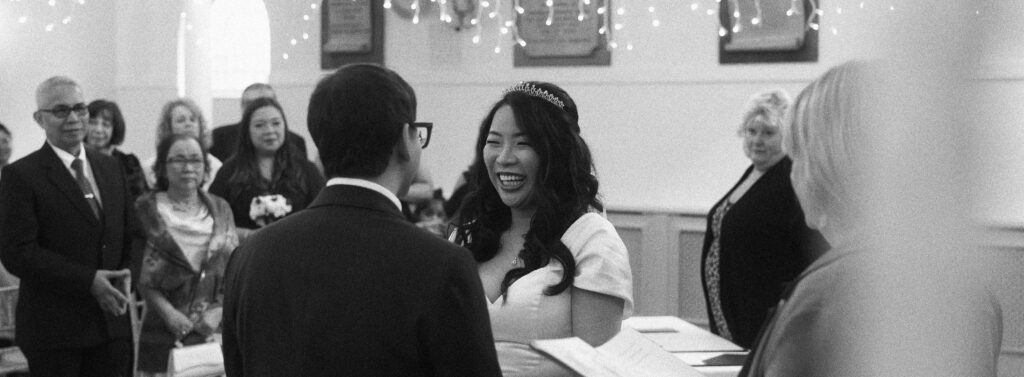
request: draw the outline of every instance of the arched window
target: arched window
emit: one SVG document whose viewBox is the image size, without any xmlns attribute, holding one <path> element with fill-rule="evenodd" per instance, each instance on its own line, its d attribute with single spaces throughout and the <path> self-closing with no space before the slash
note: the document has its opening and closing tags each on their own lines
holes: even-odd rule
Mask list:
<svg viewBox="0 0 1024 377">
<path fill-rule="evenodd" d="M 211 12 L 212 64 L 212 95 L 217 98 L 238 98 L 245 87 L 256 82 L 267 82 L 270 74 L 271 56 L 271 45 L 269 20 L 265 5 L 263 0 L 218 0 L 213 2 Z"/>
</svg>

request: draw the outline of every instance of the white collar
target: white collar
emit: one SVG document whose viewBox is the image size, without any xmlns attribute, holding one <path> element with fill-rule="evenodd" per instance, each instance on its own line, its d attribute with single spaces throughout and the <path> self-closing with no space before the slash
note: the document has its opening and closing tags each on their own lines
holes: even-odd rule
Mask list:
<svg viewBox="0 0 1024 377">
<path fill-rule="evenodd" d="M 53 145 L 48 139 L 47 144 L 52 148 L 64 165 L 70 169 L 72 162 L 77 158 L 83 160 L 83 168 L 89 166 L 85 151 L 84 145 L 80 144 L 78 156 L 73 155 L 66 151 Z"/>
<path fill-rule="evenodd" d="M 397 196 L 392 192 L 386 188 L 374 182 L 362 179 L 342 177 L 335 177 L 327 181 L 326 186 L 339 185 L 345 185 L 361 187 L 378 192 L 386 197 L 401 211 L 402 208 L 401 203 Z"/>
</svg>

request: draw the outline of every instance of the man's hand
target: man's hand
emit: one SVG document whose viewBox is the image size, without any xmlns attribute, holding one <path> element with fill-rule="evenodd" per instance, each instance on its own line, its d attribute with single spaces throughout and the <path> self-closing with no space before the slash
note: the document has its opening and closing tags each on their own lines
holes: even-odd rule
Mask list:
<svg viewBox="0 0 1024 377">
<path fill-rule="evenodd" d="M 128 301 L 127 292 L 122 292 L 112 284 L 112 280 L 117 279 L 124 279 L 121 281 L 130 281 L 130 271 L 127 269 L 117 271 L 105 270 L 97 270 L 91 288 L 91 292 L 99 303 L 102 310 L 116 316 L 122 315 L 126 313 L 128 305 Z"/>
</svg>

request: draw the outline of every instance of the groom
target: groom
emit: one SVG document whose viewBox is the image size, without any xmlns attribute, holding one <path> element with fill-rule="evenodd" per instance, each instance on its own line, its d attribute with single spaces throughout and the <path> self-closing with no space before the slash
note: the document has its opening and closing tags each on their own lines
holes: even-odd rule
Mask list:
<svg viewBox="0 0 1024 377">
<path fill-rule="evenodd" d="M 227 373 L 231 376 L 500 376 L 483 291 L 470 253 L 405 221 L 398 198 L 404 195 L 416 176 L 422 147 L 429 141 L 430 127 L 416 121 L 416 99 L 413 90 L 397 73 L 375 64 L 346 65 L 320 81 L 309 100 L 308 125 L 330 181 L 308 208 L 262 229 L 235 252 L 226 272 L 223 349 Z"/>
</svg>

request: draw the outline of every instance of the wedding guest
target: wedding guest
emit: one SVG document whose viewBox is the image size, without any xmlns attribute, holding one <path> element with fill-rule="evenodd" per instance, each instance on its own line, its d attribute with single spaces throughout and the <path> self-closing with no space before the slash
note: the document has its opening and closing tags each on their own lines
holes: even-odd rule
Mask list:
<svg viewBox="0 0 1024 377">
<path fill-rule="evenodd" d="M 442 189 L 438 189 L 434 191 L 433 198 L 425 202 L 418 203 L 415 210 L 412 215 L 413 220 L 416 226 L 429 231 L 440 237 L 445 237 L 448 227 L 448 217 L 444 208 L 445 203 Z"/>
<path fill-rule="evenodd" d="M 242 122 L 224 125 L 213 129 L 212 134 L 213 144 L 210 148 L 209 153 L 213 156 L 222 161 L 226 161 L 234 155 L 238 142 Z M 240 98 L 240 109 L 243 113 L 250 103 L 259 98 L 268 98 L 277 99 L 274 89 L 270 85 L 263 83 L 253 83 L 244 89 Z M 304 159 L 308 159 L 305 141 L 301 136 L 288 130 L 286 139 L 290 145 L 290 149 Z"/>
<path fill-rule="evenodd" d="M 226 162 L 215 178 L 209 189 L 211 193 L 225 198 L 231 206 L 240 237 L 244 240 L 250 232 L 287 213 L 272 217 L 266 221 L 261 219 L 256 198 L 269 199 L 278 196 L 286 202 L 289 213 L 304 209 L 313 201 L 325 183 L 324 178 L 314 164 L 291 151 L 292 144 L 287 142 L 288 125 L 283 110 L 276 100 L 269 98 L 258 98 L 250 103 L 242 117 L 242 137 L 238 141 L 235 155 Z"/>
<path fill-rule="evenodd" d="M 423 147 L 430 141 L 430 123 L 416 123 L 416 98 L 412 89 L 397 73 L 375 64 L 348 64 L 320 81 L 310 97 L 308 126 L 330 180 L 310 207 L 257 231 L 233 253 L 226 275 L 223 351 L 228 376 L 499 376 L 481 285 L 469 252 L 412 225 L 401 215 L 399 197 L 407 191 L 417 172 Z"/>
<path fill-rule="evenodd" d="M 711 331 L 745 348 L 750 348 L 770 308 L 774 306 L 787 283 L 794 279 L 816 256 L 827 249 L 827 244 L 818 233 L 808 228 L 790 182 L 791 161 L 782 149 L 781 125 L 790 100 L 783 90 L 772 90 L 756 94 L 751 99 L 738 130 L 743 140 L 743 151 L 751 163 L 739 180 L 709 211 L 702 253 L 702 279 Z"/>
<path fill-rule="evenodd" d="M 204 147 L 210 144 L 210 137 L 202 111 L 190 98 L 180 98 L 168 102 L 163 106 L 159 120 L 156 137 L 157 143 L 169 136 L 182 134 L 191 135 L 203 142 Z M 222 165 L 222 161 L 213 156 L 208 156 L 209 168 L 209 175 L 204 179 L 205 183 L 204 189 L 209 189 L 210 184 Z M 143 167 L 147 179 L 147 183 L 150 187 L 154 187 L 156 183 L 156 176 L 153 169 L 157 157 L 152 157 L 144 162 Z"/>
<path fill-rule="evenodd" d="M 86 146 L 105 154 L 109 156 L 113 156 L 120 160 L 124 173 L 129 184 L 129 191 L 133 199 L 148 191 L 149 187 L 140 163 L 135 155 L 123 152 L 116 147 L 121 145 L 125 136 L 126 127 L 121 111 L 115 102 L 100 99 L 90 102 L 88 106 L 90 117 L 85 142 Z"/>
<path fill-rule="evenodd" d="M 238 244 L 231 208 L 225 200 L 202 190 L 203 178 L 209 169 L 206 152 L 200 141 L 192 135 L 169 135 L 158 144 L 155 169 L 157 180 L 155 190 L 140 197 L 135 204 L 135 209 L 146 234 L 146 242 L 138 290 L 146 300 L 148 310 L 143 322 L 139 345 L 139 369 L 147 375 L 158 375 L 166 372 L 169 352 L 177 340 L 187 345 L 203 342 L 220 327 L 223 274 L 231 252 Z"/>
<path fill-rule="evenodd" d="M 893 85 L 907 75 L 876 63 L 852 61 L 831 69 L 804 89 L 795 99 L 782 144 L 792 158 L 792 182 L 808 225 L 820 231 L 833 247 L 807 267 L 784 293 L 772 318 L 764 326 L 740 376 L 996 376 L 1002 328 L 1001 308 L 992 293 L 980 281 L 970 262 L 979 259 L 984 252 L 951 248 L 959 237 L 941 222 L 930 219 L 939 229 L 896 222 L 922 220 L 906 210 L 936 206 L 938 202 L 908 203 L 921 199 L 904 194 L 922 194 L 936 200 L 949 200 L 948 192 L 932 194 L 936 188 L 901 187 L 900 205 L 886 205 L 888 192 L 880 190 L 890 179 L 874 165 L 882 157 L 876 144 L 885 142 L 881 137 L 915 124 L 891 121 L 893 116 L 911 111 L 895 104 L 905 104 L 892 91 L 921 87 L 909 81 Z M 915 233 L 885 234 L 895 227 Z M 922 169 L 946 169 L 950 166 L 918 166 Z M 920 127 L 936 127 L 930 119 Z M 892 218 L 892 211 L 908 218 Z M 910 243 L 901 241 L 907 237 L 918 241 Z"/>
<path fill-rule="evenodd" d="M 0 180 L 2 180 L 2 174 L 3 168 L 9 164 L 12 151 L 11 144 L 12 140 L 12 136 L 8 128 L 1 123 L 0 124 Z M 0 264 L 0 287 L 14 286 L 19 284 L 18 278 L 12 274 Z"/>
<path fill-rule="evenodd" d="M 500 100 L 495 103 L 480 126 L 472 172 L 477 190 L 466 198 L 458 218 L 453 240 L 473 252 L 485 292 L 498 356 L 503 374 L 507 376 L 566 376 L 574 374 L 531 348 L 530 342 L 537 339 L 577 337 L 596 347 L 618 334 L 622 320 L 630 315 L 633 306 L 632 281 L 627 250 L 612 224 L 600 215 L 604 207 L 598 198 L 598 185 L 589 148 L 581 137 L 578 112 L 575 102 L 564 90 L 550 83 L 524 82 L 505 90 Z"/>
<path fill-rule="evenodd" d="M 0 122 L 0 179 L 2 179 L 2 174 L 3 168 L 7 166 L 10 162 L 10 157 L 12 153 L 12 135 L 9 129 Z"/>
<path fill-rule="evenodd" d="M 46 141 L 40 149 L 6 167 L 0 187 L 0 260 L 20 281 L 15 335 L 33 376 L 128 376 L 132 360 L 132 333 L 127 309 L 130 280 L 130 249 L 135 217 L 128 203 L 127 182 L 116 159 L 83 147 L 88 112 L 81 87 L 69 77 L 55 76 L 43 81 L 36 90 L 37 109 L 33 114 L 34 120 L 45 131 Z"/>
</svg>

